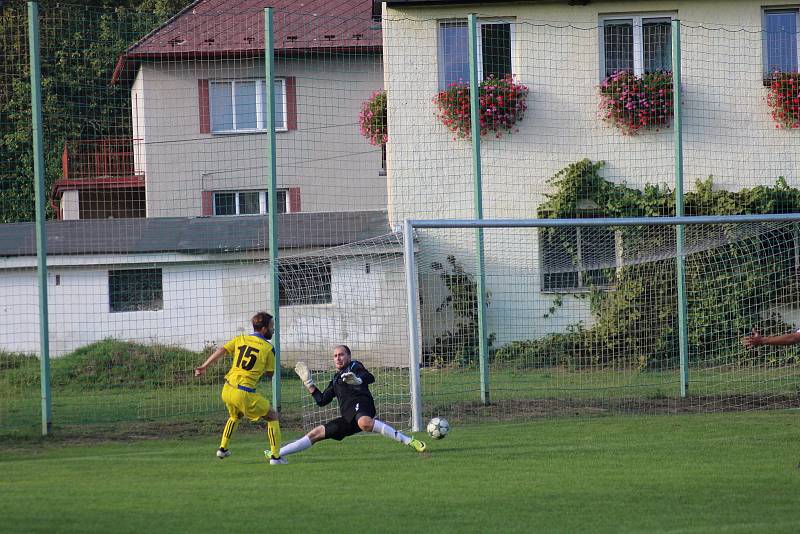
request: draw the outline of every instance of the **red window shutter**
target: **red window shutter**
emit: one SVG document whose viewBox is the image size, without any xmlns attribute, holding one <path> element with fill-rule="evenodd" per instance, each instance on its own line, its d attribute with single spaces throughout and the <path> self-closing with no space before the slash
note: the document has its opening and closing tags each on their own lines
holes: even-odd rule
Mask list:
<svg viewBox="0 0 800 534">
<path fill-rule="evenodd" d="M 297 130 L 297 108 L 296 85 L 296 77 L 285 77 L 285 85 L 287 109 L 287 130 Z"/>
<path fill-rule="evenodd" d="M 202 191 L 202 216 L 213 216 L 213 191 Z"/>
<path fill-rule="evenodd" d="M 301 204 L 300 187 L 292 187 L 288 189 L 288 212 L 292 213 L 301 212 Z"/>
<path fill-rule="evenodd" d="M 199 120 L 200 126 L 200 133 L 210 133 L 211 129 L 210 111 L 209 102 L 209 81 L 206 79 L 199 79 L 198 84 Z"/>
</svg>

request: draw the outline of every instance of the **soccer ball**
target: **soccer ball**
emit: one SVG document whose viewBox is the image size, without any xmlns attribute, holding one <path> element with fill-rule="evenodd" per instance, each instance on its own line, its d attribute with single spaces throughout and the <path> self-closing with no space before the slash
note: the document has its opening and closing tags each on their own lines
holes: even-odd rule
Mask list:
<svg viewBox="0 0 800 534">
<path fill-rule="evenodd" d="M 435 417 L 430 420 L 427 426 L 427 432 L 432 438 L 437 439 L 443 439 L 448 433 L 450 429 L 449 424 L 447 420 L 441 417 Z"/>
</svg>

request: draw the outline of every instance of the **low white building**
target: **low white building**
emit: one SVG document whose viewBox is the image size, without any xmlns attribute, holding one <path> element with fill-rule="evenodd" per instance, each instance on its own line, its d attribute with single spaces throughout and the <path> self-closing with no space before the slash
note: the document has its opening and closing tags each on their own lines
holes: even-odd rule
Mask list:
<svg viewBox="0 0 800 534">
<path fill-rule="evenodd" d="M 268 218 L 263 216 L 223 218 L 172 218 L 47 222 L 49 331 L 51 355 L 57 357 L 84 345 L 107 338 L 180 346 L 194 350 L 223 343 L 249 327 L 249 318 L 255 311 L 271 309 L 268 275 Z M 280 259 L 281 340 L 284 363 L 302 355 L 328 355 L 333 344 L 346 343 L 368 363 L 373 353 L 382 366 L 404 366 L 408 365 L 402 249 L 398 236 L 390 231 L 384 211 L 281 215 L 280 247 L 291 250 L 291 256 Z M 28 223 L 0 225 L 0 351 L 39 353 L 39 317 L 34 224 Z"/>
</svg>

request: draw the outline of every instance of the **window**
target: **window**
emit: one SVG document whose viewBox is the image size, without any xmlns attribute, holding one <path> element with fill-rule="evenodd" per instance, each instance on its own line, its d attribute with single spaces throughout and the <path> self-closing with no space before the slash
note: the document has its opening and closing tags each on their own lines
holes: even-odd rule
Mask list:
<svg viewBox="0 0 800 534">
<path fill-rule="evenodd" d="M 616 238 L 614 230 L 608 227 L 557 227 L 540 230 L 539 236 L 543 291 L 578 291 L 596 287 L 608 287 L 613 285 L 616 262 Z"/>
<path fill-rule="evenodd" d="M 512 48 L 511 23 L 502 21 L 479 21 L 478 26 L 481 37 L 478 44 L 478 57 L 481 58 L 478 65 L 478 79 L 485 79 L 489 77 L 502 78 L 512 74 Z M 463 21 L 440 22 L 439 31 L 439 37 L 440 89 L 444 89 L 452 83 L 461 81 L 468 82 L 470 78 L 469 73 L 469 47 L 467 22 Z"/>
<path fill-rule="evenodd" d="M 313 262 L 281 264 L 278 271 L 279 283 L 279 305 L 283 306 L 300 305 L 327 304 L 332 303 L 331 276 L 331 261 L 315 261 Z"/>
<path fill-rule="evenodd" d="M 235 215 L 255 215 L 268 213 L 268 194 L 264 191 L 240 191 L 236 192 L 213 192 L 213 214 L 218 216 Z M 287 213 L 287 190 L 278 190 L 277 195 L 278 213 Z"/>
<path fill-rule="evenodd" d="M 158 268 L 145 269 L 109 270 L 109 288 L 110 312 L 123 312 L 157 310 L 163 309 L 162 269 Z"/>
<path fill-rule="evenodd" d="M 672 71 L 671 15 L 660 16 L 632 16 L 606 17 L 602 20 L 601 45 L 602 56 L 601 61 L 601 68 L 604 78 L 621 70 L 628 70 L 637 75 L 661 70 Z"/>
<path fill-rule="evenodd" d="M 211 125 L 211 132 L 234 132 L 261 131 L 265 130 L 267 97 L 265 80 L 231 80 L 229 81 L 211 81 L 209 86 Z M 287 131 L 286 79 L 275 79 L 275 124 L 276 130 Z"/>
<path fill-rule="evenodd" d="M 766 77 L 777 71 L 782 72 L 798 72 L 798 24 L 799 10 L 795 9 L 765 10 L 763 23 L 764 31 L 764 73 Z"/>
</svg>

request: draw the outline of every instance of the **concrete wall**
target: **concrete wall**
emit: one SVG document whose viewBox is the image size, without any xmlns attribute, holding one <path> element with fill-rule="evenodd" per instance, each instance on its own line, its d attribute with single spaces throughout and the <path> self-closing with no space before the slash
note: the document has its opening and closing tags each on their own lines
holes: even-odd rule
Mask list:
<svg viewBox="0 0 800 534">
<path fill-rule="evenodd" d="M 148 217 L 201 215 L 201 191 L 267 189 L 267 137 L 265 133 L 217 134 L 200 133 L 198 80 L 264 78 L 263 60 L 243 59 L 222 61 L 143 63 L 132 90 L 134 101 L 144 103 L 136 109 L 134 136 L 145 140 L 136 167 L 145 169 Z M 359 54 L 311 59 L 305 58 L 276 61 L 276 77 L 293 76 L 296 80 L 297 130 L 276 132 L 278 188 L 300 187 L 302 211 L 316 211 L 386 209 L 386 183 L 381 171 L 380 149 L 369 144 L 359 133 L 358 116 L 361 104 L 376 90 L 382 87 L 381 56 Z"/>
<path fill-rule="evenodd" d="M 159 255 L 151 263 L 142 264 L 121 256 L 96 259 L 101 261 L 84 265 L 61 261 L 49 268 L 48 287 L 51 356 L 57 357 L 89 343 L 107 338 L 182 346 L 194 350 L 221 344 L 237 333 L 250 330 L 249 318 L 256 311 L 270 308 L 266 263 L 257 257 L 236 262 L 176 263 L 176 258 Z M 402 257 L 394 255 L 341 258 L 332 261 L 332 300 L 331 304 L 281 306 L 281 337 L 284 362 L 289 364 L 300 358 L 322 362 L 328 367 L 332 347 L 339 343 L 347 343 L 362 360 L 376 366 L 405 367 L 408 361 L 407 325 L 405 312 L 403 266 Z M 0 270 L 0 350 L 18 352 L 39 352 L 38 288 L 35 270 L 29 266 Z M 163 309 L 152 311 L 110 312 L 108 269 L 156 267 L 162 267 Z"/>
<path fill-rule="evenodd" d="M 647 184 L 675 184 L 673 128 L 626 137 L 598 117 L 601 54 L 599 25 L 603 15 L 669 13 L 682 20 L 684 188 L 693 189 L 695 181 L 713 175 L 716 188 L 735 189 L 773 183 L 781 175 L 792 185 L 800 187 L 800 132 L 776 129 L 765 100 L 767 89 L 763 86 L 761 16 L 763 6 L 782 4 L 738 1 L 598 1 L 572 7 L 565 2 L 391 8 L 384 11 L 385 83 L 389 96 L 389 125 L 388 166 L 390 219 L 395 223 L 410 218 L 474 217 L 471 148 L 469 140 L 456 139 L 435 117 L 434 98 L 439 89 L 437 23 L 478 11 L 480 18 L 497 18 L 512 21 L 512 65 L 518 81 L 529 87 L 528 112 L 512 136 L 482 138 L 482 161 L 484 218 L 536 218 L 537 208 L 552 190 L 545 182 L 564 166 L 584 158 L 606 161 L 605 178 L 639 188 Z M 486 255 L 489 290 L 493 293 L 489 319 L 501 340 L 520 339 L 563 329 L 566 324 L 592 324 L 585 294 L 543 294 L 540 289 L 541 266 L 536 231 L 487 232 Z M 430 261 L 442 261 L 449 252 L 457 255 L 467 266 L 472 265 L 474 237 L 470 233 L 422 232 L 419 246 Z M 548 311 L 560 299 L 555 315 Z"/>
</svg>

